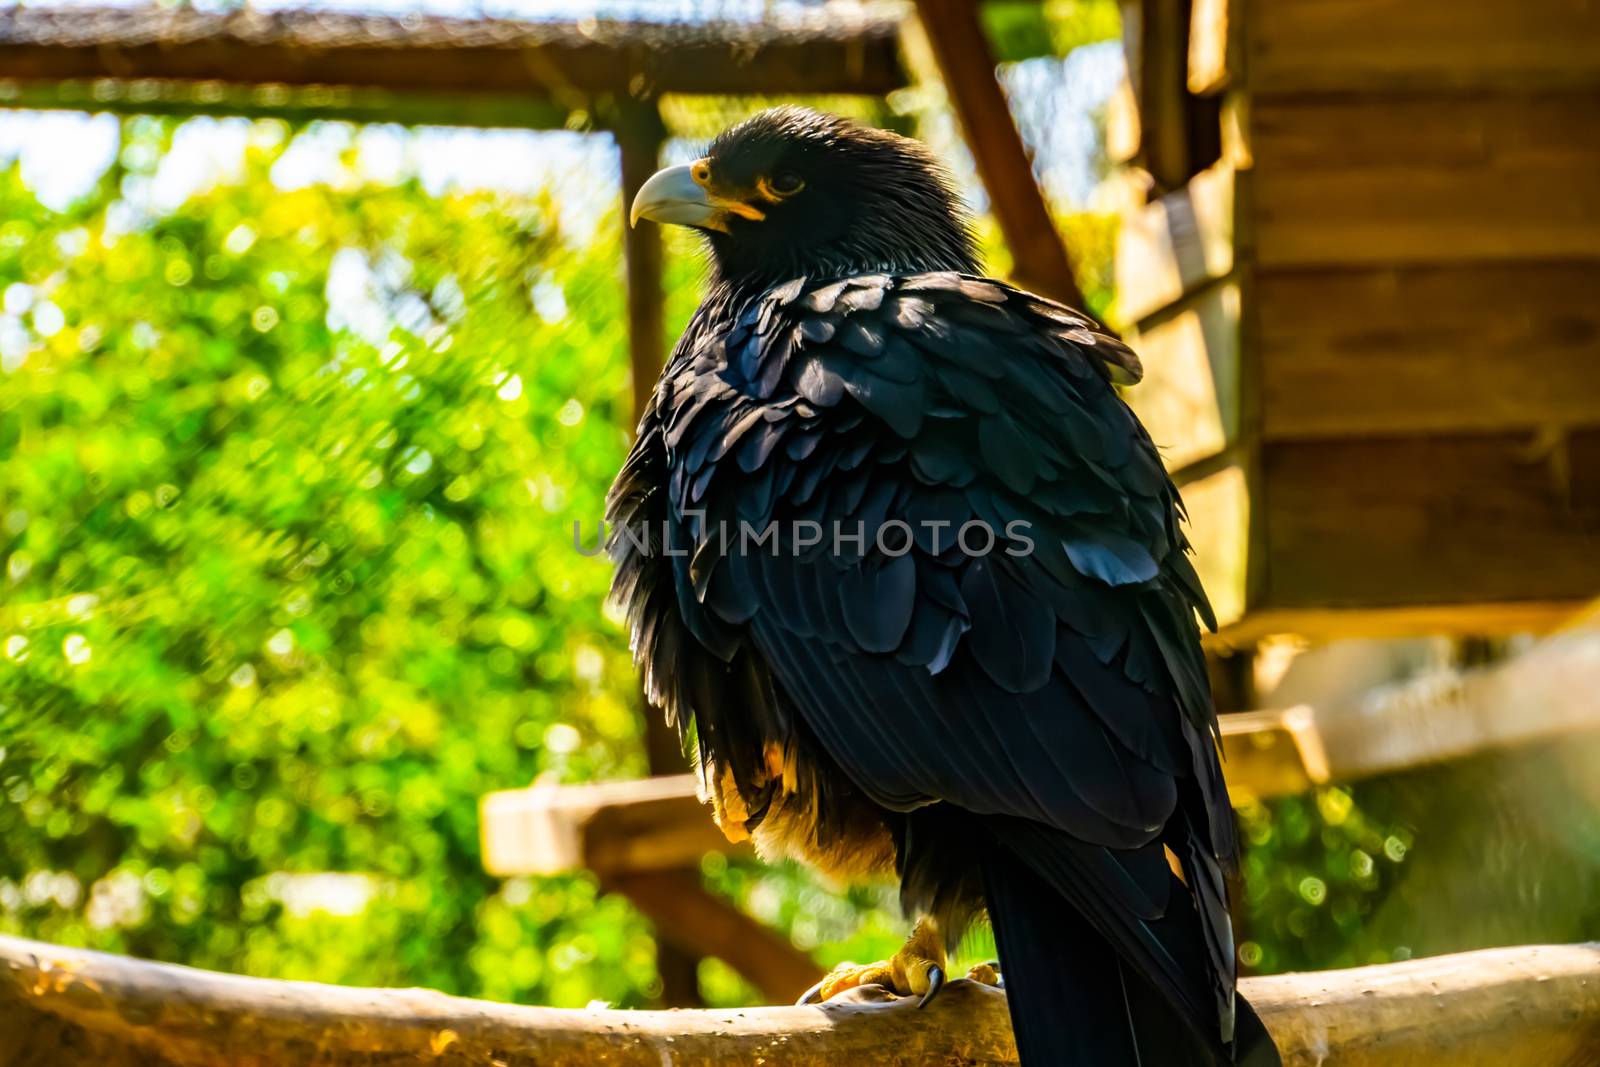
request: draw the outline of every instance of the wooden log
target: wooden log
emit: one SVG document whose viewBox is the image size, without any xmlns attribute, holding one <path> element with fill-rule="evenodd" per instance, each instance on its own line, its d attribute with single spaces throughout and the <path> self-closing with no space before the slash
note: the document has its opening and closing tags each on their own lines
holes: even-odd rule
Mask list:
<svg viewBox="0 0 1600 1067">
<path fill-rule="evenodd" d="M 1085 303 L 1073 274 L 1068 254 L 1034 175 L 1031 162 L 996 75 L 996 63 L 977 15 L 975 0 L 918 0 L 917 9 L 925 35 L 989 196 L 990 206 L 1013 258 L 1012 276 L 1021 286 L 1084 311 Z"/>
<path fill-rule="evenodd" d="M 404 1062 L 511 1067 L 629 1067 L 816 1066 L 870 1062 L 877 1067 L 920 1067 L 941 1062 L 993 1067 L 1017 1063 L 1002 990 L 954 981 L 929 1008 L 918 1010 L 914 999 L 878 1000 L 870 989 L 822 1006 L 671 1012 L 551 1009 L 471 1001 L 424 990 L 362 989 L 224 975 L 0 936 L 0 1064 L 10 1067 L 264 1067 L 315 1063 L 329 1067 L 367 1067 Z M 1279 1044 L 1286 1067 L 1585 1067 L 1600 1050 L 1600 944 L 1495 949 L 1351 970 L 1245 979 L 1240 985 Z"/>
</svg>

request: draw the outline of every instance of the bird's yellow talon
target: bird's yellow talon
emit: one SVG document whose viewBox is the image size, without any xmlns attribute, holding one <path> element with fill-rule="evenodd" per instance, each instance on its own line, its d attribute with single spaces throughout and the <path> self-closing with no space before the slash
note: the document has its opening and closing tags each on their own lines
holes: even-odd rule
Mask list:
<svg viewBox="0 0 1600 1067">
<path fill-rule="evenodd" d="M 890 961 L 881 961 L 876 963 L 865 965 L 844 964 L 834 969 L 823 981 L 818 992 L 819 999 L 825 1001 L 844 991 L 864 985 L 877 984 L 893 989 L 893 979 Z"/>
<path fill-rule="evenodd" d="M 815 999 L 825 1001 L 846 990 L 866 985 L 878 984 L 901 996 L 919 996 L 926 1004 L 943 984 L 946 963 L 943 943 L 931 919 L 923 918 L 918 921 L 908 941 L 891 959 L 865 965 L 843 964 L 831 971 L 815 989 Z"/>
</svg>

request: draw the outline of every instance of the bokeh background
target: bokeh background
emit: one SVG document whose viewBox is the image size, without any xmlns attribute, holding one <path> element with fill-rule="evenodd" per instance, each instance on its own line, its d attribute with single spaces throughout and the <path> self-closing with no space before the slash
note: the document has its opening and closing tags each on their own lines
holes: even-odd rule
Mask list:
<svg viewBox="0 0 1600 1067">
<path fill-rule="evenodd" d="M 647 770 L 636 683 L 617 618 L 603 608 L 609 564 L 573 550 L 574 521 L 590 531 L 629 440 L 630 410 L 618 163 L 610 141 L 584 130 L 530 132 L 12 110 L 0 114 L 0 932 L 249 974 L 370 985 L 423 985 L 472 996 L 555 1005 L 651 1005 L 663 995 L 653 931 L 628 902 L 584 874 L 500 880 L 482 872 L 477 801 L 494 789 L 642 776 Z M 1379 962 L 1483 945 L 1600 938 L 1600 832 L 1592 740 L 1518 750 L 1242 806 L 1248 849 L 1240 914 L 1243 963 L 1258 972 Z M 1120 192 L 1105 180 L 1104 119 L 1124 64 L 1113 0 L 988 7 L 1003 84 L 1092 311 L 1117 322 L 1111 256 Z M 889 889 L 824 887 L 802 870 L 707 854 L 705 883 L 828 964 L 887 956 L 905 933 Z M 1520 648 L 1437 639 L 1350 651 L 1363 681 L 1330 690 L 1351 703 Z M 807 100 L 927 138 L 951 165 L 981 216 L 988 206 L 946 100 L 926 88 L 878 102 Z M 432 14 L 760 20 L 762 4 L 429 4 Z M 667 157 L 686 161 L 715 130 L 770 100 L 669 101 Z M 667 233 L 667 326 L 674 334 L 697 302 L 701 261 L 691 235 Z M 1290 641 L 1256 665 L 1261 696 L 1310 682 L 1295 664 L 1324 649 Z M 752 1004 L 759 994 L 714 958 L 699 965 L 699 994 L 709 1004 Z M 1008 256 L 986 215 L 981 222 L 993 270 L 1004 273 Z"/>
</svg>

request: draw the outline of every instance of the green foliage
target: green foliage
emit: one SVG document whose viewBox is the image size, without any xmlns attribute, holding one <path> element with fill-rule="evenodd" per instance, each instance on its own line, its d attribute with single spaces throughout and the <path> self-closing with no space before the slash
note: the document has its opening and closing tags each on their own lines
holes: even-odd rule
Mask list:
<svg viewBox="0 0 1600 1067">
<path fill-rule="evenodd" d="M 593 530 L 603 492 L 625 451 L 626 361 L 615 236 L 575 250 L 546 201 L 345 182 L 282 191 L 269 178 L 289 139 L 279 124 L 256 124 L 242 176 L 163 214 L 139 206 L 171 126 L 148 119 L 129 124 L 120 161 L 86 202 L 61 215 L 39 207 L 11 168 L 0 179 L 0 281 L 7 312 L 0 324 L 0 553 L 8 568 L 0 628 L 0 929 L 247 973 L 410 985 L 553 1003 L 638 1002 L 652 992 L 653 948 L 643 923 L 580 877 L 501 886 L 480 870 L 476 797 L 546 775 L 579 780 L 641 773 L 631 669 L 615 625 L 601 616 L 610 567 L 573 551 L 573 519 Z M 315 883 L 293 874 L 354 871 L 355 919 L 296 903 Z"/>
<path fill-rule="evenodd" d="M 998 61 L 1009 62 L 1050 55 L 1063 56 L 1075 48 L 1118 38 L 1121 32 L 1121 15 L 1116 0 L 1049 0 L 1045 4 L 1033 0 L 991 0 L 980 8 L 984 26 Z"/>
</svg>

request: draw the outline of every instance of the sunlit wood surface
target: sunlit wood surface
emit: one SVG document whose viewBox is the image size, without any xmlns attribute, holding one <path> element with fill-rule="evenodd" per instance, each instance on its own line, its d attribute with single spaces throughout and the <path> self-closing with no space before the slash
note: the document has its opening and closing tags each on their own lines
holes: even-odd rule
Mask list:
<svg viewBox="0 0 1600 1067">
<path fill-rule="evenodd" d="M 425 990 L 362 989 L 237 977 L 0 936 L 0 1063 L 8 1067 L 246 1067 L 417 1063 L 519 1067 L 606 1064 L 615 1067 L 717 1067 L 721 1065 L 926 1067 L 930 1064 L 1003 1065 L 1016 1063 L 1002 992 L 963 981 L 954 983 L 922 1012 L 909 1000 L 882 1002 L 865 991 L 855 999 L 821 1006 L 689 1011 L 561 1010 L 464 1000 Z M 1600 1049 L 1600 944 L 1506 948 L 1343 971 L 1246 979 L 1241 985 L 1280 1044 L 1287 1067 L 1576 1067 L 1593 1064 Z"/>
</svg>

